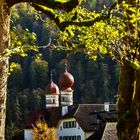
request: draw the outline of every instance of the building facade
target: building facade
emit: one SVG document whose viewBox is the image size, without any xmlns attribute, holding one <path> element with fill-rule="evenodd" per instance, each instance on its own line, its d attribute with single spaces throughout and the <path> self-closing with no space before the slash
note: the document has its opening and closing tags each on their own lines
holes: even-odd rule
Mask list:
<svg viewBox="0 0 140 140">
<path fill-rule="evenodd" d="M 60 120 L 57 126 L 57 135 L 59 140 L 85 140 L 85 136 L 84 132 L 81 127 L 80 127 L 78 123 L 75 119 L 76 118 L 66 118 L 68 119 L 64 119 Z"/>
</svg>

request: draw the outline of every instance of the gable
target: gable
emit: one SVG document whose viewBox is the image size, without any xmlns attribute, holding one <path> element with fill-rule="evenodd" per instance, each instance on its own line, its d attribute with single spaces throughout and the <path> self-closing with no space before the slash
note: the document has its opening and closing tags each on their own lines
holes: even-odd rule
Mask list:
<svg viewBox="0 0 140 140">
<path fill-rule="evenodd" d="M 80 127 L 78 123 L 74 117 L 70 117 L 72 118 L 61 119 L 58 124 L 57 129 L 57 136 L 58 136 L 60 140 L 73 139 L 80 140 L 84 140 L 85 138 L 85 133 L 81 127 Z"/>
</svg>

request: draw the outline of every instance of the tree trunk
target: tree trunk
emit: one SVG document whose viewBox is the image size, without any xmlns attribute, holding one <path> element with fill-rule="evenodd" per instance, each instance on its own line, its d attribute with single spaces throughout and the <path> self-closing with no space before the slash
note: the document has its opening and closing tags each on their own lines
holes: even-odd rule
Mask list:
<svg viewBox="0 0 140 140">
<path fill-rule="evenodd" d="M 139 140 L 140 138 L 140 71 L 134 71 L 132 67 L 128 64 L 125 64 L 121 69 L 120 87 L 119 90 L 118 109 L 118 122 L 117 126 L 118 136 L 119 140 Z"/>
<path fill-rule="evenodd" d="M 133 97 L 132 106 L 131 104 L 132 107 L 130 108 L 132 108 L 135 115 L 135 121 L 136 119 L 135 127 L 134 131 L 135 129 L 135 135 L 136 135 L 138 140 L 140 139 L 140 71 L 139 70 L 135 72 L 135 81 L 136 79 L 135 91 Z M 137 58 L 139 61 L 140 63 L 140 55 L 138 55 Z M 139 53 L 140 51 L 140 46 L 138 46 L 139 48 Z"/>
<path fill-rule="evenodd" d="M 136 79 L 135 92 L 134 91 L 133 100 L 131 106 L 131 107 L 133 110 L 133 112 L 135 116 L 134 120 L 135 119 L 134 133 L 137 138 L 137 139 L 134 140 L 139 140 L 140 138 L 140 71 L 136 71 L 135 73 L 136 77 L 135 75 Z M 139 60 L 140 62 L 140 59 Z"/>
<path fill-rule="evenodd" d="M 117 126 L 118 136 L 119 140 L 131 140 L 130 135 L 132 134 L 131 131 L 132 128 L 135 123 L 134 121 L 135 115 L 132 113 L 131 106 L 134 90 L 134 87 L 135 73 L 133 69 L 130 65 L 130 63 L 125 61 L 123 65 L 121 67 L 120 83 L 119 87 L 119 91 L 118 96 L 119 94 L 118 101 L 118 122 Z"/>
<path fill-rule="evenodd" d="M 7 0 L 0 0 L 0 55 L 2 55 L 2 58 L 0 58 L 0 140 L 4 140 L 5 138 L 5 126 L 6 110 L 6 103 L 7 83 L 8 67 L 8 58 L 5 53 L 4 50 L 9 47 L 10 43 L 9 45 L 10 35 L 9 31 L 10 23 L 10 9 L 7 4 L 6 1 Z"/>
<path fill-rule="evenodd" d="M 133 69 L 130 65 L 128 61 L 127 63 L 124 63 L 124 65 L 121 69 L 120 87 L 119 91 L 118 110 L 118 125 L 117 123 L 118 136 L 119 140 L 139 140 L 140 138 L 140 71 L 134 70 Z M 135 33 L 135 29 L 130 21 L 129 22 L 130 17 L 133 13 L 133 12 L 128 10 L 127 13 L 128 13 L 127 16 L 128 21 L 126 21 L 126 31 L 128 30 L 133 34 Z M 131 49 L 137 45 L 133 39 L 133 37 L 130 41 L 127 36 L 124 38 L 124 42 L 125 40 L 127 46 L 130 46 Z M 136 0 L 125 0 L 127 4 L 131 5 L 132 7 L 136 8 L 137 3 Z M 138 55 L 137 58 L 139 61 L 140 63 L 140 58 Z M 137 48 L 139 48 L 138 45 Z M 140 53 L 140 48 L 139 51 Z"/>
</svg>

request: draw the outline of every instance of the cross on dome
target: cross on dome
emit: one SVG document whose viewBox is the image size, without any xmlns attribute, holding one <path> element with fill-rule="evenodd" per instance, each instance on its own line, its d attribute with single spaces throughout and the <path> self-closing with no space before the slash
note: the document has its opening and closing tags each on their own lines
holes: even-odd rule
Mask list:
<svg viewBox="0 0 140 140">
<path fill-rule="evenodd" d="M 67 66 L 68 66 L 66 62 L 65 64 L 65 72 L 67 72 Z"/>
<path fill-rule="evenodd" d="M 50 74 L 51 78 L 50 81 L 53 82 L 53 75 L 52 70 Z"/>
<path fill-rule="evenodd" d="M 59 89 L 57 85 L 53 82 L 53 75 L 51 71 L 50 75 L 51 77 L 50 82 L 47 86 L 45 92 L 46 95 L 50 95 L 48 94 L 53 95 L 59 95 L 60 93 L 59 94 Z"/>
</svg>

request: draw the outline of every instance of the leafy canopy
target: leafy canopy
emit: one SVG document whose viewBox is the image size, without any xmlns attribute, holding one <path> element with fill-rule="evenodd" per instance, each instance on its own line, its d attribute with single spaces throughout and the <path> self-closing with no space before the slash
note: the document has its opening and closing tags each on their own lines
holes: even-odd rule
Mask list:
<svg viewBox="0 0 140 140">
<path fill-rule="evenodd" d="M 140 19 L 139 4 L 136 0 L 136 6 L 134 7 L 124 1 L 119 0 L 118 3 L 115 3 L 108 9 L 105 5 L 103 10 L 99 13 L 95 11 L 91 11 L 84 7 L 83 4 L 79 5 L 74 9 L 71 12 L 67 13 L 63 11 L 59 12 L 55 10 L 52 12 L 48 11 L 41 7 L 37 7 L 35 8 L 47 14 L 58 26 L 62 32 L 60 34 L 60 42 L 62 42 L 60 46 L 57 46 L 58 49 L 63 49 L 74 53 L 78 51 L 83 51 L 92 58 L 96 60 L 96 55 L 99 53 L 105 55 L 107 55 L 117 60 L 122 63 L 124 59 L 129 62 L 134 68 L 139 69 L 140 67 L 139 63 L 137 59 L 137 55 L 139 54 L 138 46 L 139 46 Z"/>
<path fill-rule="evenodd" d="M 100 21 L 96 22 L 91 26 L 86 25 L 88 22 L 98 18 L 99 16 L 108 15 L 108 11 L 105 6 L 101 13 L 94 12 L 91 12 L 86 9 L 83 7 L 79 6 L 75 9 L 71 13 L 73 12 L 77 14 L 77 18 L 74 20 L 80 23 L 79 24 L 85 21 L 85 25 L 80 26 L 70 25 L 68 26 L 64 32 L 61 32 L 60 39 L 61 41 L 65 43 L 66 49 L 69 50 L 73 51 L 73 49 L 76 51 L 82 50 L 83 51 L 91 57 L 95 59 L 97 53 L 108 55 L 117 60 L 120 61 L 124 59 L 131 62 L 132 64 L 137 63 L 138 65 L 137 58 L 135 57 L 138 53 L 139 39 L 138 33 L 140 32 L 140 28 L 138 28 L 140 24 L 140 16 L 139 7 L 133 7 L 125 2 L 124 0 L 121 4 L 116 6 L 111 12 L 108 19 L 100 19 Z M 134 28 L 133 33 L 131 31 L 130 33 L 130 28 Z M 67 19 L 64 19 L 64 15 L 62 15 L 64 20 L 68 19 L 66 15 L 65 18 Z M 131 41 L 131 46 L 127 43 Z M 123 39 L 127 37 L 129 39 Z"/>
</svg>

